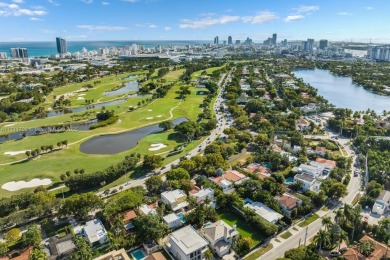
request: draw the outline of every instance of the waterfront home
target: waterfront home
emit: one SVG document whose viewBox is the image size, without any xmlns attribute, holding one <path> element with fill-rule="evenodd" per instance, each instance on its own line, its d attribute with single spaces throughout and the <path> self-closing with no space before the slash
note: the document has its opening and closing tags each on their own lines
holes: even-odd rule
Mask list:
<svg viewBox="0 0 390 260">
<path fill-rule="evenodd" d="M 388 211 L 390 211 L 390 191 L 384 190 L 382 190 L 380 194 L 376 200 L 372 208 L 372 212 L 377 214 L 382 215 L 386 213 Z"/>
<path fill-rule="evenodd" d="M 204 237 L 208 240 L 210 244 L 210 248 L 220 257 L 222 257 L 229 252 L 232 245 L 234 237 L 240 235 L 236 230 L 235 225 L 233 228 L 226 223 L 222 220 L 219 220 L 210 225 L 205 226 L 202 230 Z"/>
<path fill-rule="evenodd" d="M 190 225 L 188 225 L 170 234 L 169 241 L 167 245 L 168 248 L 174 257 L 175 259 L 182 260 L 196 260 L 204 258 L 204 253 L 207 251 L 209 243 Z"/>
</svg>

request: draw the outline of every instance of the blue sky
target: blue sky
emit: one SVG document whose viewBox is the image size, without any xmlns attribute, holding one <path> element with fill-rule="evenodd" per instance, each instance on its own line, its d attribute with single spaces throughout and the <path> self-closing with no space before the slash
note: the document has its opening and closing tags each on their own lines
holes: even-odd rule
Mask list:
<svg viewBox="0 0 390 260">
<path fill-rule="evenodd" d="M 382 42 L 390 42 L 390 36 L 388 26 L 390 22 L 389 12 L 390 0 L 271 0 L 86 0 L 0 0 L 0 41 L 51 41 L 57 36 L 63 37 L 70 41 L 103 40 L 212 40 L 217 34 L 222 41 L 232 34 L 233 40 L 244 39 L 249 36 L 256 42 L 262 41 L 274 33 L 278 33 L 278 41 L 282 39 L 295 40 L 310 38 L 318 39 L 323 38 L 331 40 L 363 41 Z"/>
</svg>

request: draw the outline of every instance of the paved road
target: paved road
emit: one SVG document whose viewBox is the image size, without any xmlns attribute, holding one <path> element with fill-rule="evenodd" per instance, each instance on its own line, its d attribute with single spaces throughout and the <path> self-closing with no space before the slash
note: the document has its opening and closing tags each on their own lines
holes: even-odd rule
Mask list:
<svg viewBox="0 0 390 260">
<path fill-rule="evenodd" d="M 227 122 L 227 120 L 222 113 L 219 113 L 219 109 L 224 100 L 222 97 L 222 95 L 225 89 L 225 84 L 221 85 L 226 76 L 226 82 L 230 81 L 231 78 L 230 73 L 227 76 L 223 74 L 217 84 L 220 86 L 219 93 L 213 107 L 216 117 L 218 124 L 217 128 L 212 131 L 209 136 L 196 147 L 188 153 L 186 155 L 187 157 L 191 157 L 202 153 L 206 146 L 211 143 L 219 137 L 217 136 L 223 135 L 224 129 L 230 126 L 232 122 Z M 131 188 L 137 186 L 144 186 L 147 179 L 153 175 L 153 173 L 149 173 L 141 178 L 129 181 L 129 182 L 118 185 L 109 189 L 111 191 L 115 189 L 118 191 L 123 191 Z M 160 171 L 162 175 L 163 174 L 169 171 L 175 165 L 179 164 L 180 160 L 181 159 L 177 159 L 163 166 Z M 98 196 L 107 197 L 103 194 L 104 191 L 96 193 Z M 161 178 L 165 181 L 165 175 Z"/>
<path fill-rule="evenodd" d="M 307 245 L 309 240 L 323 227 L 321 221 L 323 216 L 328 216 L 334 218 L 334 208 L 327 211 L 323 211 L 321 210 L 317 213 L 321 218 L 313 222 L 305 228 L 301 228 L 296 225 L 297 231 L 296 231 L 291 228 L 289 230 L 293 235 L 287 239 L 279 238 L 280 243 L 272 239 L 271 242 L 274 248 L 257 259 L 263 260 L 273 260 L 280 257 L 284 257 L 284 253 L 288 250 L 299 246 L 299 244 L 303 245 L 306 237 Z M 353 173 L 355 169 L 352 165 L 351 178 L 348 188 L 348 195 L 339 201 L 343 202 L 338 205 L 340 206 L 344 204 L 351 204 L 351 203 L 356 195 L 360 190 L 361 184 L 361 176 L 355 177 L 354 178 Z M 337 136 L 331 132 L 327 132 L 327 134 L 322 136 L 305 136 L 305 138 L 333 139 L 339 143 L 345 149 L 348 154 L 347 156 L 353 156 L 353 163 L 357 159 L 351 147 L 347 144 L 350 142 L 350 139 L 342 137 L 338 137 L 338 140 L 334 139 Z"/>
</svg>

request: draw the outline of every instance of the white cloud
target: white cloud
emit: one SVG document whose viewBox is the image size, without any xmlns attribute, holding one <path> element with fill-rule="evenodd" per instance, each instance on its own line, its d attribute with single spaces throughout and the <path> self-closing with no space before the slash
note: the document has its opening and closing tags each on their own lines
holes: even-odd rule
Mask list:
<svg viewBox="0 0 390 260">
<path fill-rule="evenodd" d="M 148 27 L 153 29 L 158 27 L 154 24 L 150 24 Z"/>
<path fill-rule="evenodd" d="M 266 11 L 262 11 L 253 16 L 246 16 L 242 17 L 242 19 L 244 23 L 257 24 L 261 24 L 273 21 L 273 20 L 277 20 L 280 18 L 274 12 Z"/>
<path fill-rule="evenodd" d="M 122 0 L 122 1 L 131 3 L 135 3 L 139 0 Z"/>
<path fill-rule="evenodd" d="M 110 3 L 108 2 L 103 2 L 100 4 L 105 5 L 110 5 Z"/>
<path fill-rule="evenodd" d="M 292 22 L 304 19 L 304 16 L 302 15 L 290 15 L 285 18 L 285 22 Z"/>
<path fill-rule="evenodd" d="M 343 16 L 349 16 L 354 15 L 352 13 L 346 12 L 339 12 L 336 14 Z"/>
<path fill-rule="evenodd" d="M 129 28 L 118 26 L 108 26 L 90 25 L 78 25 L 75 27 L 82 29 L 92 30 L 97 31 L 119 31 L 126 30 Z"/>
<path fill-rule="evenodd" d="M 171 29 L 172 28 L 167 26 L 165 27 L 164 28 L 165 31 L 170 31 Z"/>
<path fill-rule="evenodd" d="M 35 10 L 23 8 L 18 5 L 18 4 L 13 3 L 7 4 L 9 3 L 0 2 L 0 16 L 6 17 L 7 16 L 20 16 L 24 15 L 31 16 L 42 16 L 47 14 L 47 13 L 42 7 L 38 10 Z"/>
<path fill-rule="evenodd" d="M 54 0 L 48 0 L 49 3 L 55 5 L 55 6 L 59 6 L 60 4 Z"/>
<path fill-rule="evenodd" d="M 34 17 L 30 17 L 32 18 L 28 18 L 32 21 L 43 21 L 45 20 L 40 18 Z"/>
<path fill-rule="evenodd" d="M 24 0 L 12 0 L 12 2 L 17 3 L 24 3 Z"/>
<path fill-rule="evenodd" d="M 87 4 L 90 4 L 94 1 L 92 0 L 83 0 L 81 1 Z"/>
<path fill-rule="evenodd" d="M 241 18 L 238 16 L 230 16 L 226 15 L 218 17 L 216 17 L 213 15 L 200 19 L 195 20 L 185 19 L 181 20 L 181 24 L 179 26 L 180 28 L 185 29 L 198 29 L 205 28 L 211 26 L 224 24 L 234 22 L 239 20 Z"/>
<path fill-rule="evenodd" d="M 375 7 L 368 6 L 366 7 L 364 7 L 364 9 L 369 10 L 373 10 L 374 8 Z"/>
<path fill-rule="evenodd" d="M 301 13 L 305 13 L 317 11 L 321 8 L 318 6 L 311 5 L 309 6 L 302 5 L 300 6 L 299 7 L 294 9 L 296 12 Z"/>
</svg>

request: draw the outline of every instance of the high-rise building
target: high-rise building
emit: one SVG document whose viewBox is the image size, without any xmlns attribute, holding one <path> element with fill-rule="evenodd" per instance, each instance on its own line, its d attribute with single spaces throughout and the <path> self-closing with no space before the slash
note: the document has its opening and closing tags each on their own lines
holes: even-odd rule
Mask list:
<svg viewBox="0 0 390 260">
<path fill-rule="evenodd" d="M 287 47 L 287 39 L 284 39 L 282 42 L 282 47 Z"/>
<path fill-rule="evenodd" d="M 307 42 L 307 51 L 313 51 L 314 43 L 314 39 L 308 39 Z"/>
<path fill-rule="evenodd" d="M 251 40 L 248 36 L 246 40 L 245 39 L 245 44 L 252 44 L 253 40 L 252 42 L 252 38 Z"/>
<path fill-rule="evenodd" d="M 66 53 L 67 53 L 67 44 L 65 39 L 58 37 L 57 36 L 56 41 L 57 51 L 59 54 Z"/>
<path fill-rule="evenodd" d="M 12 48 L 10 49 L 11 57 L 14 58 L 18 58 L 27 59 L 28 57 L 28 52 L 27 48 Z"/>
<path fill-rule="evenodd" d="M 328 40 L 323 39 L 319 41 L 319 48 L 321 49 L 325 49 L 328 45 Z"/>
<path fill-rule="evenodd" d="M 5 52 L 0 52 L 0 59 L 7 59 L 7 53 Z"/>
<path fill-rule="evenodd" d="M 219 44 L 219 37 L 217 36 L 215 36 L 214 40 L 214 44 L 217 45 Z"/>
<path fill-rule="evenodd" d="M 237 45 L 241 43 L 241 41 L 240 40 L 236 40 L 235 43 Z"/>
<path fill-rule="evenodd" d="M 228 42 L 229 46 L 231 44 L 233 44 L 232 36 L 229 36 L 228 38 Z"/>
<path fill-rule="evenodd" d="M 277 35 L 275 32 L 272 36 L 272 45 L 275 45 L 276 47 L 277 39 Z"/>
<path fill-rule="evenodd" d="M 376 46 L 369 50 L 368 52 L 368 56 L 372 59 L 382 61 L 390 61 L 390 47 L 388 46 Z"/>
</svg>

